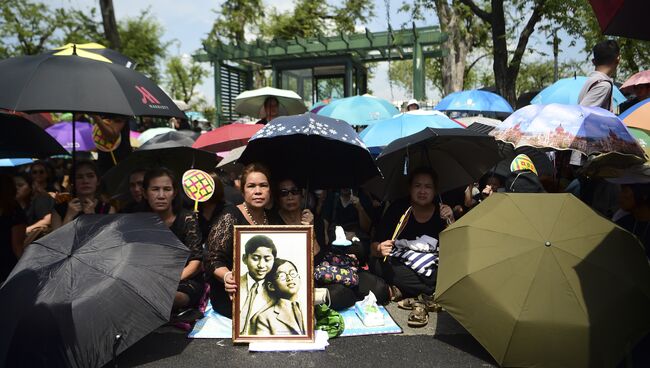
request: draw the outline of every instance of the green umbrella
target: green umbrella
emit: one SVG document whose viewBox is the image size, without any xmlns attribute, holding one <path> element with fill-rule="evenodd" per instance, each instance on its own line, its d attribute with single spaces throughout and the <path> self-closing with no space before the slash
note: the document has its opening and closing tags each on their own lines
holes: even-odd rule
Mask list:
<svg viewBox="0 0 650 368">
<path fill-rule="evenodd" d="M 628 127 L 628 129 L 634 138 L 636 138 L 639 142 L 639 143 L 644 150 L 646 154 L 646 155 L 650 156 L 650 135 L 645 131 L 641 129 L 637 128 Z"/>
<path fill-rule="evenodd" d="M 475 337 L 501 366 L 534 367 L 614 367 L 633 345 L 650 330 L 650 267 L 641 244 L 636 237 L 599 215 L 571 194 L 509 194 L 495 193 L 440 234 L 440 264 L 437 281 L 436 300 Z"/>
</svg>

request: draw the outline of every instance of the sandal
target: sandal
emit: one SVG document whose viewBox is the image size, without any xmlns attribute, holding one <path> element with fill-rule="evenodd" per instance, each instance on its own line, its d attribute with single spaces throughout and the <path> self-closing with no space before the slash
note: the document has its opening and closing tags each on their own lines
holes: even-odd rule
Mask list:
<svg viewBox="0 0 650 368">
<path fill-rule="evenodd" d="M 407 298 L 402 300 L 398 302 L 398 307 L 402 309 L 408 310 L 412 310 L 415 304 L 419 302 L 424 304 L 428 312 L 439 312 L 443 309 L 439 304 L 434 302 L 434 297 L 429 295 L 424 294 L 420 294 L 417 298 Z"/>
<path fill-rule="evenodd" d="M 417 328 L 426 326 L 428 324 L 429 318 L 428 312 L 425 304 L 421 302 L 414 302 L 412 310 L 408 317 L 408 321 L 407 322 L 409 327 Z"/>
<path fill-rule="evenodd" d="M 399 308 L 407 310 L 412 310 L 414 306 L 414 304 L 418 302 L 418 299 L 416 298 L 407 298 L 398 302 L 397 304 Z"/>
<path fill-rule="evenodd" d="M 397 287 L 393 285 L 389 285 L 390 301 L 396 302 L 399 301 L 403 299 L 403 295 L 401 291 Z"/>
</svg>

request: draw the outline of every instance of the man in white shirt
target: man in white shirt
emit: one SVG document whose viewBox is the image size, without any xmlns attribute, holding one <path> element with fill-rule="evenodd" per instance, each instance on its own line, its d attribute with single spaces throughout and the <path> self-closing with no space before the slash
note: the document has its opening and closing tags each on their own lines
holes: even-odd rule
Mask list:
<svg viewBox="0 0 650 368">
<path fill-rule="evenodd" d="M 581 91 L 578 98 L 578 103 L 583 106 L 593 106 L 602 108 L 614 112 L 613 97 L 613 79 L 610 77 L 615 74 L 618 65 L 620 60 L 620 50 L 616 41 L 612 40 L 606 40 L 595 45 L 592 50 L 594 57 L 592 61 L 596 69 L 590 74 Z"/>
</svg>

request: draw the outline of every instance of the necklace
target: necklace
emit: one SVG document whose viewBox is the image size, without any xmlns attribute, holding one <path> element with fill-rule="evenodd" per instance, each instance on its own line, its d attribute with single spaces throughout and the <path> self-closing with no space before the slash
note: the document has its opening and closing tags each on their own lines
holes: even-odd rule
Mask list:
<svg viewBox="0 0 650 368">
<path fill-rule="evenodd" d="M 252 221 L 254 225 L 259 225 L 251 214 L 247 205 L 245 201 L 243 204 L 243 205 L 247 215 Z M 265 210 L 264 212 L 263 210 L 263 225 L 268 225 L 268 221 Z"/>
</svg>

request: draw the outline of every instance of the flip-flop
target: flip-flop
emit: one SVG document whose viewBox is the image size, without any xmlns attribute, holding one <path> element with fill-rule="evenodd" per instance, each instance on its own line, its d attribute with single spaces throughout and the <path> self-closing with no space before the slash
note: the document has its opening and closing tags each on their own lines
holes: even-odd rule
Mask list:
<svg viewBox="0 0 650 368">
<path fill-rule="evenodd" d="M 423 302 L 415 302 L 412 310 L 408 317 L 408 321 L 407 322 L 409 327 L 417 328 L 426 326 L 428 324 L 429 318 L 426 306 Z"/>
<path fill-rule="evenodd" d="M 424 303 L 428 312 L 439 312 L 443 309 L 439 304 L 435 303 L 433 296 L 426 295 L 421 293 L 417 298 L 410 298 L 404 299 L 398 302 L 398 307 L 402 309 L 408 310 L 412 310 L 415 303 Z"/>
<path fill-rule="evenodd" d="M 415 303 L 419 302 L 418 299 L 414 298 L 405 298 L 407 299 L 400 300 L 397 304 L 399 308 L 406 310 L 412 310 L 414 306 Z"/>
</svg>

